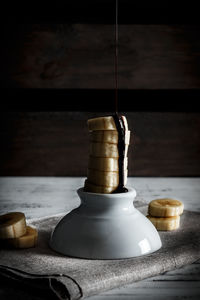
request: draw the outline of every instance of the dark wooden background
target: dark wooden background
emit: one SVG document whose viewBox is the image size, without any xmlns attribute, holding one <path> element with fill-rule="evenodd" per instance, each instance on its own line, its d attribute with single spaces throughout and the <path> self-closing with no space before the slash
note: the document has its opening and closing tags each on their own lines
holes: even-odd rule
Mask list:
<svg viewBox="0 0 200 300">
<path fill-rule="evenodd" d="M 115 29 L 114 24 L 19 24 L 10 29 L 9 38 L 2 49 L 3 53 L 1 57 L 1 81 L 6 87 L 29 88 L 84 89 L 114 89 L 114 81 Z M 136 24 L 119 24 L 119 65 L 118 69 L 120 89 L 197 89 L 200 85 L 200 25 Z"/>
<path fill-rule="evenodd" d="M 110 115 L 114 109 L 114 55 L 115 51 L 114 32 L 115 12 L 114 5 L 115 1 L 85 1 L 68 1 L 68 10 L 59 10 L 59 17 L 55 17 L 54 10 L 58 12 L 58 7 L 52 7 L 51 13 L 40 8 L 40 15 L 36 14 L 37 9 L 30 6 L 26 13 L 20 14 L 19 6 L 11 15 L 9 9 L 8 20 L 1 25 L 2 34 L 0 80 L 2 89 L 1 101 L 0 152 L 0 175 L 27 176 L 85 176 L 87 171 L 88 143 L 87 119 L 95 116 Z M 143 0 L 139 6 L 125 0 L 120 3 L 119 20 L 119 111 L 126 115 L 132 135 L 129 151 L 129 176 L 200 176 L 200 112 L 199 108 L 200 90 L 200 29 L 197 6 L 188 5 L 183 12 L 183 6 L 176 8 L 166 2 L 158 5 L 152 2 L 145 5 Z"/>
<path fill-rule="evenodd" d="M 88 148 L 89 144 L 87 127 L 86 122 L 88 118 L 109 114 L 105 112 L 81 112 L 77 111 L 69 112 L 46 112 L 4 112 L 1 118 L 1 130 L 0 134 L 1 146 L 0 164 L 1 166 L 0 175 L 20 175 L 43 176 L 47 175 L 60 176 L 86 176 L 88 156 Z M 129 150 L 129 175 L 134 176 L 200 176 L 200 122 L 199 113 L 191 112 L 125 112 L 131 132 L 131 142 Z"/>
</svg>

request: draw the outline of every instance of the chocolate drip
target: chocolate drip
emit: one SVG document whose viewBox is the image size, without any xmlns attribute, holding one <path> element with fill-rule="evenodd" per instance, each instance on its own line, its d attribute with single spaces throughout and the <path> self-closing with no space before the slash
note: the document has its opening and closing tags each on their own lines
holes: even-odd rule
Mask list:
<svg viewBox="0 0 200 300">
<path fill-rule="evenodd" d="M 117 188 L 113 193 L 119 193 L 128 192 L 128 190 L 124 185 L 124 167 L 125 149 L 125 126 L 122 117 L 115 113 L 113 116 L 118 133 L 118 148 L 119 156 L 118 160 L 119 174 L 119 184 Z"/>
<path fill-rule="evenodd" d="M 127 188 L 125 188 L 124 183 L 124 168 L 125 148 L 125 126 L 122 117 L 118 115 L 118 0 L 116 0 L 116 14 L 115 35 L 115 113 L 113 116 L 118 133 L 118 150 L 119 156 L 118 160 L 119 178 L 119 183 L 117 189 L 112 193 L 119 193 L 128 192 Z"/>
<path fill-rule="evenodd" d="M 115 112 L 118 113 L 118 0 L 116 0 L 116 10 L 115 14 L 116 12 L 115 18 L 116 16 L 115 31 Z"/>
</svg>

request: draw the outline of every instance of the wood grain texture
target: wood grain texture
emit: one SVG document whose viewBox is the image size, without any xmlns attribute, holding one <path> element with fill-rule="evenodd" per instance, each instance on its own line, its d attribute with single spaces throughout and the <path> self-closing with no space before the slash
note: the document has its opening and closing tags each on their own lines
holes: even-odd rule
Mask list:
<svg viewBox="0 0 200 300">
<path fill-rule="evenodd" d="M 28 219 L 38 217 L 66 212 L 78 206 L 79 200 L 75 190 L 82 185 L 84 181 L 83 177 L 74 178 L 70 177 L 65 178 L 43 177 L 0 177 L 0 214 L 15 210 L 23 211 Z M 189 299 L 198 300 L 200 296 L 200 260 L 196 263 L 150 278 L 119 288 L 88 298 L 88 300 L 106 300 L 110 299 L 115 300 L 129 300 L 133 299 L 140 300 L 153 300 L 178 299 L 182 300 Z M 199 195 L 200 193 L 200 178 L 140 178 L 130 177 L 128 184 L 135 187 L 137 194 L 135 202 L 140 201 L 147 203 L 153 199 L 159 197 L 174 197 L 183 201 L 185 208 L 189 210 L 200 211 Z M 14 297 L 20 299 L 36 300 L 43 299 L 51 299 L 52 296 L 37 289 L 32 293 L 22 286 L 12 286 L 1 280 L 0 283 L 0 295 L 2 299 L 10 299 Z"/>
<path fill-rule="evenodd" d="M 1 118 L 0 137 L 1 143 L 0 154 L 0 175 L 25 176 L 85 176 L 87 171 L 89 144 L 89 136 L 87 126 L 87 119 L 108 114 L 105 112 L 100 113 L 84 112 L 66 112 L 4 112 Z M 183 113 L 137 112 L 125 112 L 131 132 L 131 138 L 128 157 L 129 157 L 129 176 L 196 176 L 200 175 L 200 122 L 199 113 Z"/>
<path fill-rule="evenodd" d="M 5 86 L 33 88 L 68 88 L 110 89 L 114 88 L 114 58 L 115 52 L 114 25 L 104 24 L 20 24 L 12 28 L 12 32 L 4 43 L 4 53 L 1 60 L 2 64 L 2 80 Z M 200 88 L 200 43 L 199 39 L 200 25 L 133 25 L 121 24 L 119 28 L 119 89 L 165 89 Z"/>
<path fill-rule="evenodd" d="M 84 185 L 85 177 L 33 177 L 0 177 L 0 215 L 12 211 L 23 211 L 27 219 L 48 216 L 70 211 L 75 208 L 80 204 L 80 200 L 77 194 L 76 190 Z M 152 200 L 158 198 L 164 198 L 169 197 L 177 199 L 183 202 L 185 209 L 189 210 L 200 211 L 200 204 L 199 200 L 200 188 L 200 178 L 162 177 L 163 178 L 147 177 L 129 177 L 127 185 L 135 188 L 138 193 L 134 202 L 136 207 L 138 202 L 146 204 Z"/>
</svg>

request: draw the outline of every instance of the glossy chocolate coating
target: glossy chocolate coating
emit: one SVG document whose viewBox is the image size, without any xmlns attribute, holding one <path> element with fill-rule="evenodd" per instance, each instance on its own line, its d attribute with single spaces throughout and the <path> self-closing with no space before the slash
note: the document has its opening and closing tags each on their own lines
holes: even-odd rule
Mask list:
<svg viewBox="0 0 200 300">
<path fill-rule="evenodd" d="M 118 148 L 119 156 L 118 160 L 119 172 L 119 184 L 117 188 L 113 193 L 121 193 L 128 192 L 128 190 L 124 185 L 124 167 L 125 149 L 125 127 L 124 123 L 123 118 L 116 113 L 113 116 L 118 133 Z"/>
</svg>

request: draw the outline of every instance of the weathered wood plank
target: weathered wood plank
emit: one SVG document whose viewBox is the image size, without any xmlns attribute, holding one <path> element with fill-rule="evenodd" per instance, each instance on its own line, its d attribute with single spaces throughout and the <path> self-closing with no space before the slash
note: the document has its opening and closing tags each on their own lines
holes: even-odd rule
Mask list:
<svg viewBox="0 0 200 300">
<path fill-rule="evenodd" d="M 72 209 L 80 203 L 76 194 L 76 189 L 83 185 L 84 178 L 77 178 L 29 177 L 0 177 L 0 214 L 10 211 L 19 210 L 24 212 L 27 218 L 39 217 L 58 213 L 62 213 Z M 112 290 L 102 294 L 88 298 L 88 300 L 106 300 L 111 299 L 116 300 L 127 300 L 131 299 L 142 300 L 146 299 L 150 300 L 181 299 L 199 299 L 200 293 L 200 261 L 190 265 L 165 273 L 165 274 L 150 278 L 144 280 L 121 288 Z M 137 192 L 137 196 L 135 201 L 142 201 L 147 203 L 156 197 L 175 197 L 183 201 L 186 209 L 200 211 L 199 201 L 200 187 L 200 178 L 128 178 L 128 185 L 136 187 Z M 3 291 L 0 290 L 0 295 L 7 299 L 15 294 L 20 299 L 46 299 L 42 292 L 39 296 L 36 292 L 30 295 L 20 290 L 21 286 L 10 287 Z M 51 299 L 49 294 L 47 299 Z"/>
<path fill-rule="evenodd" d="M 4 65 L 3 79 L 11 86 L 34 88 L 69 88 L 110 89 L 114 88 L 114 56 L 115 52 L 114 25 L 92 24 L 25 24 L 18 27 L 18 32 L 9 36 L 2 57 L 2 65 Z M 119 89 L 166 89 L 199 88 L 200 84 L 199 68 L 200 64 L 200 42 L 199 38 L 200 26 L 196 25 L 124 25 L 119 25 Z"/>
<path fill-rule="evenodd" d="M 7 213 L 5 212 L 18 210 L 24 212 L 27 218 L 34 218 L 57 214 L 69 211 L 78 206 L 80 201 L 76 192 L 77 189 L 83 186 L 85 178 L 83 177 L 0 177 L 0 214 Z M 171 178 L 173 177 L 163 178 L 135 177 L 129 177 L 127 186 L 133 186 L 137 192 L 135 202 L 139 201 L 145 204 L 156 198 L 163 197 L 173 197 L 180 200 L 184 203 L 185 209 L 191 210 L 200 211 L 200 204 L 199 200 L 200 188 L 200 178 Z"/>
<path fill-rule="evenodd" d="M 89 140 L 87 125 L 87 119 L 98 116 L 106 115 L 106 112 L 99 113 L 85 112 L 14 112 L 5 112 L 1 118 L 0 141 L 1 139 L 0 160 L 0 175 L 25 176 L 85 176 L 87 171 Z M 125 112 L 132 133 L 129 151 L 129 176 L 196 176 L 200 175 L 200 162 L 199 158 L 200 148 L 200 119 L 198 113 L 171 113 L 149 112 Z"/>
<path fill-rule="evenodd" d="M 51 178 L 47 177 L 40 178 L 36 177 L 32 178 L 21 178 L 0 178 L 0 201 L 3 209 L 0 213 L 18 209 L 25 212 L 27 217 L 36 217 L 48 214 L 52 214 L 66 211 L 71 209 L 78 205 L 78 199 L 75 190 L 83 184 L 84 178 Z M 173 299 L 198 299 L 199 295 L 200 264 L 194 264 L 189 266 L 154 277 L 122 288 L 113 290 L 103 294 L 89 298 L 92 300 L 98 300 L 116 299 L 121 300 L 138 299 L 164 299 L 168 298 Z M 199 204 L 200 182 L 200 178 L 129 178 L 128 184 L 134 186 L 138 193 L 136 201 L 148 202 L 156 197 L 162 197 L 171 196 L 181 199 L 184 203 L 187 209 L 200 210 Z M 11 294 L 11 290 L 7 291 L 7 295 Z M 20 296 L 20 290 L 16 291 Z M 31 300 L 36 298 L 30 298 Z"/>
</svg>

